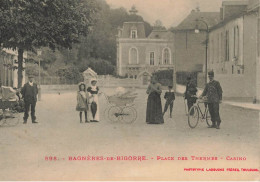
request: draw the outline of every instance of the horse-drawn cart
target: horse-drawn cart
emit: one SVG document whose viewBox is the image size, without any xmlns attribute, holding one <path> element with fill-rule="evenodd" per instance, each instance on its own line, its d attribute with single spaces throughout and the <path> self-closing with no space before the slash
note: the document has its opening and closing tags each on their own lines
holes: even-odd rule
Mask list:
<svg viewBox="0 0 260 182">
<path fill-rule="evenodd" d="M 15 107 L 18 103 L 16 96 L 16 91 L 14 90 L 10 87 L 2 87 L 4 86 L 0 87 L 0 126 L 14 126 L 18 124 L 19 122 L 19 114 L 15 109 Z"/>
</svg>

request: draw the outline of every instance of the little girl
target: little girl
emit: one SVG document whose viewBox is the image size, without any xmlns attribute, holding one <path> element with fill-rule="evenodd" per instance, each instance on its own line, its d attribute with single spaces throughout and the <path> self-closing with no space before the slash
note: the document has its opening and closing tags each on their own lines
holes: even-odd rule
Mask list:
<svg viewBox="0 0 260 182">
<path fill-rule="evenodd" d="M 80 112 L 79 114 L 80 116 L 80 123 L 82 123 L 82 112 L 86 113 L 85 114 L 85 120 L 86 124 L 88 122 L 87 117 L 88 104 L 88 100 L 86 90 L 86 86 L 83 82 L 79 83 L 79 91 L 77 93 L 77 103 L 76 110 Z"/>
</svg>

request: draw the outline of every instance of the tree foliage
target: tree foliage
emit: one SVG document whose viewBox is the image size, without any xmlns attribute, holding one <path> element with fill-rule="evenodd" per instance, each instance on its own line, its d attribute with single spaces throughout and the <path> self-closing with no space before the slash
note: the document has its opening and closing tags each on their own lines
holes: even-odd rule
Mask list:
<svg viewBox="0 0 260 182">
<path fill-rule="evenodd" d="M 72 43 L 78 43 L 81 35 L 86 36 L 89 32 L 89 27 L 94 25 L 94 14 L 98 11 L 95 5 L 95 1 L 89 0 L 0 0 L 0 45 L 6 48 L 18 49 L 18 87 L 21 87 L 23 64 L 23 54 L 25 50 L 35 51 L 35 47 L 43 47 L 41 46 L 49 47 L 54 50 L 57 46 L 59 47 L 72 48 Z"/>
</svg>

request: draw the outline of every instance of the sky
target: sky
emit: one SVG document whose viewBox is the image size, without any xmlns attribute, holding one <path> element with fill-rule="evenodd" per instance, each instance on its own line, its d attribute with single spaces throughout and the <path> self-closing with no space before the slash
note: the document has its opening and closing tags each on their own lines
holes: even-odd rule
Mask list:
<svg viewBox="0 0 260 182">
<path fill-rule="evenodd" d="M 219 12 L 223 0 L 106 0 L 108 4 L 109 4 L 111 8 L 116 8 L 123 7 L 130 11 L 132 5 L 135 5 L 138 11 L 138 15 L 141 15 L 144 19 L 144 20 L 148 22 L 152 25 L 154 24 L 156 20 L 160 20 L 165 27 L 169 28 L 173 26 L 177 26 L 191 11 L 192 9 L 196 9 L 196 7 L 200 7 L 200 11 L 207 12 Z"/>
</svg>

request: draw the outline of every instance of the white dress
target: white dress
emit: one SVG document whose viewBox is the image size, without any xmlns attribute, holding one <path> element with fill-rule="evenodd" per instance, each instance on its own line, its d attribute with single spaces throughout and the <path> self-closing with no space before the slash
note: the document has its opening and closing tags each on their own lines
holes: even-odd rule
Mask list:
<svg viewBox="0 0 260 182">
<path fill-rule="evenodd" d="M 88 87 L 87 91 L 89 95 L 89 100 L 88 105 L 89 103 L 89 107 L 88 112 L 89 110 L 88 116 L 88 120 L 90 120 L 99 121 L 100 117 L 99 119 L 99 105 L 98 96 L 99 88 L 96 86 L 92 86 Z M 92 111 L 91 106 L 92 102 L 95 102 L 97 106 L 96 111 Z"/>
</svg>

